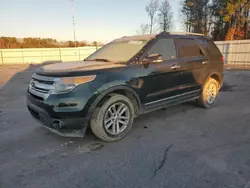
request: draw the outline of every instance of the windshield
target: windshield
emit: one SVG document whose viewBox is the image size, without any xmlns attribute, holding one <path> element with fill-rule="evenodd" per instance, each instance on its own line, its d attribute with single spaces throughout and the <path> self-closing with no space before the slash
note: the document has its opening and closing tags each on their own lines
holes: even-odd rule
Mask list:
<svg viewBox="0 0 250 188">
<path fill-rule="evenodd" d="M 126 41 L 112 42 L 104 46 L 84 60 L 89 61 L 97 61 L 116 62 L 126 62 L 129 60 L 139 52 L 145 45 L 148 41 L 145 41 L 138 40 L 134 41 Z"/>
</svg>

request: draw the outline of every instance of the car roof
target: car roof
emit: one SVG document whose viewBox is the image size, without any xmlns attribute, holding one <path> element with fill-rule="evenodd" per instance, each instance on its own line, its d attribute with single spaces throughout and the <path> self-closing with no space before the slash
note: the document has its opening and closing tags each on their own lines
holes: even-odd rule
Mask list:
<svg viewBox="0 0 250 188">
<path fill-rule="evenodd" d="M 125 36 L 121 38 L 115 40 L 112 42 L 118 42 L 127 41 L 131 41 L 136 40 L 134 41 L 139 40 L 146 40 L 148 41 L 154 38 L 156 38 L 157 35 L 155 34 L 148 34 L 146 35 L 139 35 L 129 36 Z"/>
<path fill-rule="evenodd" d="M 180 38 L 200 38 L 204 37 L 206 38 L 208 37 L 202 34 L 197 33 L 179 32 L 162 32 L 158 34 L 149 34 L 143 35 L 125 36 L 121 38 L 117 39 L 111 42 L 121 42 L 137 40 L 144 40 L 149 41 L 155 38 L 159 37 L 163 37 Z"/>
</svg>

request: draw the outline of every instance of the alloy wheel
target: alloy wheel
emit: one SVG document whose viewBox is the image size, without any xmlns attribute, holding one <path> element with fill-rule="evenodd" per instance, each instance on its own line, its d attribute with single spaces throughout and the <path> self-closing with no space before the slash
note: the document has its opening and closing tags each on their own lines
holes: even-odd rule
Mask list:
<svg viewBox="0 0 250 188">
<path fill-rule="evenodd" d="M 217 96 L 217 85 L 214 83 L 210 83 L 207 88 L 205 92 L 206 92 L 206 99 L 207 103 L 211 105 L 212 104 L 214 103 Z"/>
<path fill-rule="evenodd" d="M 107 132 L 111 135 L 115 136 L 121 134 L 127 127 L 129 123 L 130 117 L 131 115 L 129 109 L 127 105 L 121 102 L 117 102 L 117 103 L 111 105 L 106 112 L 105 116 L 104 117 L 104 127 Z"/>
</svg>

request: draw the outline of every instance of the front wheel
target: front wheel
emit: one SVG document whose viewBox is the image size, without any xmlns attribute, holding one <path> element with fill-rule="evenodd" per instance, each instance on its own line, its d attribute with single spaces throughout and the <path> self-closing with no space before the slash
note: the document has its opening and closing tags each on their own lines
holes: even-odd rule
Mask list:
<svg viewBox="0 0 250 188">
<path fill-rule="evenodd" d="M 102 106 L 96 108 L 92 116 L 90 123 L 91 128 L 94 134 L 99 138 L 105 141 L 111 142 L 113 141 L 117 141 L 123 138 L 130 130 L 132 126 L 134 118 L 134 110 L 132 102 L 126 97 L 122 95 L 118 94 L 112 94 L 109 99 L 108 99 L 104 102 Z"/>
<path fill-rule="evenodd" d="M 216 101 L 218 95 L 219 89 L 219 84 L 215 79 L 211 78 L 209 78 L 205 83 L 203 87 L 201 95 L 199 99 L 198 100 L 198 104 L 203 107 L 206 108 L 210 108 Z"/>
</svg>

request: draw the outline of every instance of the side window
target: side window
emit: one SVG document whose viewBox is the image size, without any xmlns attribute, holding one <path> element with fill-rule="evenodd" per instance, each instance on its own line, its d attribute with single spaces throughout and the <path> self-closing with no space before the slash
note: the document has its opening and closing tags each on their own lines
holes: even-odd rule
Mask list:
<svg viewBox="0 0 250 188">
<path fill-rule="evenodd" d="M 176 52 L 174 43 L 173 39 L 159 39 L 161 40 L 157 41 L 155 45 L 148 51 L 148 55 L 149 55 L 153 54 L 158 53 L 162 55 L 163 60 L 175 59 L 176 57 Z"/>
<path fill-rule="evenodd" d="M 211 40 L 203 39 L 199 39 L 199 43 L 202 47 L 208 54 L 208 55 L 217 56 L 221 56 L 221 54 L 219 50 L 215 44 Z"/>
<path fill-rule="evenodd" d="M 208 42 L 208 46 L 209 50 L 211 53 L 213 55 L 219 57 L 217 56 L 221 57 L 222 56 L 221 53 L 218 48 L 213 41 L 209 40 Z"/>
<path fill-rule="evenodd" d="M 204 53 L 203 55 L 202 51 L 199 46 L 194 39 L 176 39 L 176 45 L 178 49 L 179 53 L 179 57 L 181 58 L 190 57 L 197 57 L 204 56 Z"/>
<path fill-rule="evenodd" d="M 205 39 L 199 39 L 199 41 L 198 39 L 199 43 L 205 51 L 207 53 L 209 53 L 208 41 Z"/>
</svg>

